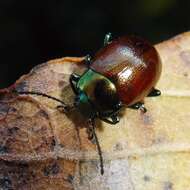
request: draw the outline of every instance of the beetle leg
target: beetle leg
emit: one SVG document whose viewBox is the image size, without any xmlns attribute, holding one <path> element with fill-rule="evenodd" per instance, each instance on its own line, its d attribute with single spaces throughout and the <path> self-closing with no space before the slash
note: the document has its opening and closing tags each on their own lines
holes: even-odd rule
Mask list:
<svg viewBox="0 0 190 190">
<path fill-rule="evenodd" d="M 106 118 L 102 117 L 100 117 L 100 119 L 107 123 L 115 125 L 116 124 L 120 121 L 120 117 L 119 119 L 118 115 L 113 115 L 111 116 Z"/>
<path fill-rule="evenodd" d="M 129 107 L 129 108 L 134 109 L 140 109 L 144 114 L 147 110 L 144 105 L 144 103 L 140 102 L 138 102 L 130 106 Z"/>
<path fill-rule="evenodd" d="M 117 116 L 119 115 L 113 115 L 109 118 L 111 118 L 112 124 L 117 124 L 120 120 L 121 119 Z"/>
<path fill-rule="evenodd" d="M 88 68 L 91 63 L 92 58 L 88 53 L 85 57 L 85 63 L 87 66 Z"/>
<path fill-rule="evenodd" d="M 87 127 L 86 130 L 87 136 L 88 134 L 88 139 L 93 142 L 94 142 L 94 138 L 92 130 L 90 127 Z"/>
<path fill-rule="evenodd" d="M 160 96 L 161 95 L 161 91 L 157 89 L 153 88 L 152 90 L 148 95 L 148 97 Z"/>
<path fill-rule="evenodd" d="M 119 102 L 115 107 L 115 112 L 118 112 L 124 105 L 123 106 L 122 102 Z"/>
<path fill-rule="evenodd" d="M 76 83 L 79 81 L 80 77 L 80 76 L 74 73 L 72 75 L 71 73 L 70 80 L 70 84 L 74 93 L 77 94 L 78 94 L 78 91 L 76 87 Z"/>
<path fill-rule="evenodd" d="M 104 41 L 104 46 L 109 45 L 107 44 L 111 43 L 112 39 L 112 34 L 111 33 L 107 33 L 105 36 Z"/>
<path fill-rule="evenodd" d="M 111 113 L 109 110 L 109 112 L 105 112 L 99 113 L 99 117 L 101 118 L 105 118 L 116 117 L 114 116 L 118 115 L 118 113 L 121 109 L 121 108 L 125 106 L 121 103 L 123 102 L 118 102 L 120 103 L 116 104 Z"/>
</svg>

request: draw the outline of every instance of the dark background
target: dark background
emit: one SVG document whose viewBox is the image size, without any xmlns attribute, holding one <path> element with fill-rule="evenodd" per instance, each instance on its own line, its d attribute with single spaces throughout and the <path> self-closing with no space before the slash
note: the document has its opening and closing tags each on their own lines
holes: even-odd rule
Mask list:
<svg viewBox="0 0 190 190">
<path fill-rule="evenodd" d="M 80 0 L 37 0 L 0 0 L 0 88 L 6 87 L 11 84 L 23 74 L 28 72 L 34 66 L 50 59 L 66 56 L 85 56 L 88 52 L 92 54 L 102 46 L 104 35 L 110 31 L 116 36 L 127 34 L 135 34 L 143 37 L 154 43 L 162 41 L 182 32 L 189 30 L 190 22 L 190 1 L 186 0 L 112 0 L 106 1 Z"/>
</svg>

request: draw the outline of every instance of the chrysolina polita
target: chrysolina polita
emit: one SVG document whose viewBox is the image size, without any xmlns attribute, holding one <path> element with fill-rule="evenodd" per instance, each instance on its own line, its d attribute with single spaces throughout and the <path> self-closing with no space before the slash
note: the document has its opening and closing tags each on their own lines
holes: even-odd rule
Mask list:
<svg viewBox="0 0 190 190">
<path fill-rule="evenodd" d="M 102 153 L 95 130 L 95 119 L 98 118 L 110 124 L 116 124 L 120 121 L 118 115 L 121 109 L 126 107 L 134 109 L 139 109 L 144 112 L 146 112 L 146 108 L 144 106 L 143 99 L 147 96 L 158 96 L 162 93 L 158 90 L 154 88 L 161 74 L 161 62 L 158 54 L 155 48 L 150 43 L 145 40 L 135 36 L 126 36 L 113 40 L 110 33 L 105 36 L 104 43 L 104 47 L 100 49 L 93 59 L 86 55 L 87 70 L 80 76 L 75 73 L 71 74 L 70 81 L 71 86 L 76 96 L 73 107 L 79 110 L 87 119 L 90 123 L 87 129 L 87 132 L 90 140 L 94 139 L 97 146 L 100 159 L 101 174 L 104 174 L 103 160 Z M 43 93 L 30 91 L 17 91 L 18 94 L 31 94 L 43 96 L 54 100 L 60 102 L 62 107 L 68 112 L 70 107 L 69 107 L 61 100 Z"/>
</svg>

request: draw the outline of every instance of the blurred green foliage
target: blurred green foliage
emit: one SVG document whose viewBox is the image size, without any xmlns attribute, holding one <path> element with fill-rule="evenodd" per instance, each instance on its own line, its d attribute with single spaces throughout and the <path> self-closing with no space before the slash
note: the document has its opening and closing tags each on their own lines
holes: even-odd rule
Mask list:
<svg viewBox="0 0 190 190">
<path fill-rule="evenodd" d="M 176 5 L 177 1 L 178 0 L 140 0 L 142 1 L 138 1 L 138 8 L 140 12 L 141 16 L 146 17 L 157 17 L 161 16 L 165 14 L 172 9 Z"/>
</svg>

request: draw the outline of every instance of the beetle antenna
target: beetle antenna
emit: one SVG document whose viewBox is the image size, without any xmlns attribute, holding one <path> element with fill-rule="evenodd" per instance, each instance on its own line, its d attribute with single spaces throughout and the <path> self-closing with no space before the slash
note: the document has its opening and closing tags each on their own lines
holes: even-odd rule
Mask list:
<svg viewBox="0 0 190 190">
<path fill-rule="evenodd" d="M 96 134 L 95 129 L 95 123 L 93 119 L 92 122 L 92 131 L 96 144 L 98 152 L 100 163 L 100 172 L 102 176 L 104 173 L 104 165 L 102 153 L 101 147 L 99 143 L 99 141 Z"/>
<path fill-rule="evenodd" d="M 15 91 L 17 90 L 13 91 L 17 93 L 17 94 L 30 95 L 35 95 L 45 97 L 53 100 L 57 102 L 61 103 L 64 108 L 66 109 L 69 107 L 65 104 L 66 103 L 61 100 L 52 96 L 48 95 L 44 93 L 31 91 Z"/>
</svg>

